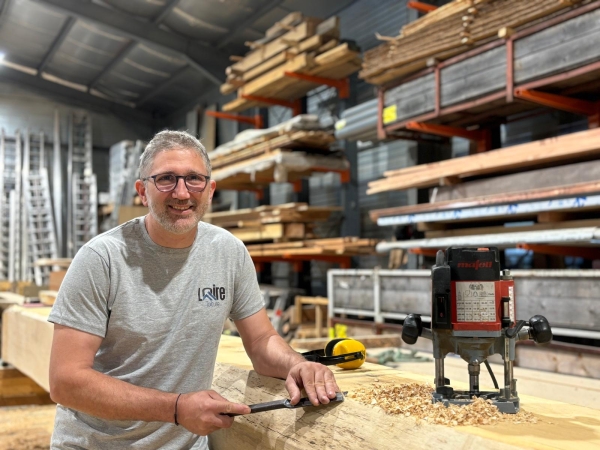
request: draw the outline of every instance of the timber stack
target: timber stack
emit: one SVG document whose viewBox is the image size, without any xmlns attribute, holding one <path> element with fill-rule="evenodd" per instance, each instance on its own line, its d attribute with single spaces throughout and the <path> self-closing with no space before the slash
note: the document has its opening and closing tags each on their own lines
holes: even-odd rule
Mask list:
<svg viewBox="0 0 600 450">
<path fill-rule="evenodd" d="M 289 203 L 280 205 L 267 205 L 251 208 L 232 211 L 209 213 L 204 216 L 205 221 L 226 229 L 244 242 L 261 242 L 270 241 L 279 242 L 309 239 L 314 238 L 314 223 L 328 221 L 334 211 L 340 211 L 341 207 L 317 207 L 309 206 L 305 203 Z"/>
<path fill-rule="evenodd" d="M 347 160 L 338 149 L 329 147 L 336 140 L 330 130 L 323 128 L 317 115 L 298 115 L 291 119 L 268 129 L 246 130 L 238 134 L 234 140 L 218 147 L 208 154 L 213 168 L 212 177 L 222 189 L 254 190 L 266 187 L 273 182 L 295 182 L 316 172 L 324 172 L 328 171 L 343 172 L 349 168 Z"/>
<path fill-rule="evenodd" d="M 326 256 L 351 256 L 370 255 L 375 253 L 375 245 L 379 242 L 374 239 L 366 239 L 355 237 L 341 237 L 337 238 L 330 238 L 268 244 L 247 245 L 247 249 L 252 257 L 264 257 L 311 256 L 319 255 Z"/>
<path fill-rule="evenodd" d="M 392 37 L 378 36 L 385 43 L 365 52 L 363 66 L 358 76 L 373 85 L 383 85 L 444 60 L 485 44 L 498 37 L 507 38 L 516 30 L 558 12 L 587 2 L 580 0 L 533 0 L 525 2 L 521 0 L 456 0 L 438 8 L 419 19 L 404 26 L 398 36 Z"/>
<path fill-rule="evenodd" d="M 352 41 L 340 42 L 339 18 L 334 16 L 324 21 L 313 17 L 304 17 L 299 11 L 290 14 L 270 28 L 263 39 L 245 44 L 252 50 L 243 57 L 232 57 L 236 62 L 226 69 L 227 79 L 220 89 L 221 93 L 228 95 L 237 91 L 237 98 L 223 106 L 223 112 L 239 112 L 263 104 L 252 97 L 264 97 L 276 100 L 291 101 L 299 99 L 318 85 L 312 82 L 286 75 L 287 72 L 309 75 L 333 79 L 342 79 L 359 70 L 361 65 L 360 51 Z"/>
</svg>

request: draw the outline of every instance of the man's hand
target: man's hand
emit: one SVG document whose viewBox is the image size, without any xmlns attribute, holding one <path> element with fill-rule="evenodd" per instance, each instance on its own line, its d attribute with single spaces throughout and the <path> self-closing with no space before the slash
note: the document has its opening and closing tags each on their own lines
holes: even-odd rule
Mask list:
<svg viewBox="0 0 600 450">
<path fill-rule="evenodd" d="M 312 404 L 316 406 L 320 404 L 328 404 L 330 400 L 336 397 L 336 392 L 340 392 L 334 376 L 331 370 L 322 364 L 304 361 L 294 365 L 289 372 L 286 381 L 286 387 L 290 395 L 290 400 L 292 405 L 297 404 L 301 397 L 301 389 L 304 388 Z"/>
<path fill-rule="evenodd" d="M 228 428 L 233 424 L 234 418 L 224 415 L 229 413 L 242 414 L 249 414 L 250 410 L 249 406 L 230 402 L 216 392 L 211 390 L 183 394 L 179 399 L 177 410 L 177 416 L 179 424 L 195 434 L 203 436 L 222 428 Z"/>
</svg>

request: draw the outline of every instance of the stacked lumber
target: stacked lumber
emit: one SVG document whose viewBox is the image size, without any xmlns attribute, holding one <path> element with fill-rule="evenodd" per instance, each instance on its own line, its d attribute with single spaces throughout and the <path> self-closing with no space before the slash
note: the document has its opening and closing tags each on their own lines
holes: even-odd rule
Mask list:
<svg viewBox="0 0 600 450">
<path fill-rule="evenodd" d="M 245 57 L 233 57 L 238 61 L 226 69 L 227 81 L 221 87 L 221 94 L 231 94 L 237 90 L 237 99 L 224 105 L 223 111 L 241 111 L 260 104 L 258 101 L 243 98 L 244 95 L 256 96 L 289 101 L 298 99 L 316 87 L 315 83 L 286 76 L 285 71 L 336 79 L 342 79 L 359 70 L 361 62 L 358 49 L 352 42 L 339 42 L 339 18 L 335 17 L 325 20 L 303 16 L 296 12 L 287 16 L 267 31 L 267 35 L 262 40 L 246 43 L 252 49 Z"/>
<path fill-rule="evenodd" d="M 281 205 L 267 205 L 253 208 L 206 214 L 203 220 L 226 229 L 244 242 L 301 240 L 314 237 L 313 230 L 314 222 L 328 220 L 333 212 L 342 209 L 338 207 L 311 207 L 304 203 L 289 203 Z"/>
<path fill-rule="evenodd" d="M 266 187 L 271 183 L 294 182 L 318 172 L 346 172 L 349 168 L 349 161 L 341 154 L 322 155 L 300 151 L 292 151 L 288 149 L 276 149 L 247 160 L 240 161 L 212 171 L 211 178 L 217 182 L 220 189 L 247 190 L 254 190 Z"/>
<path fill-rule="evenodd" d="M 345 172 L 349 166 L 344 156 L 336 149 L 330 149 L 330 145 L 335 141 L 333 134 L 322 126 L 317 115 L 303 114 L 268 129 L 246 130 L 238 134 L 233 141 L 221 145 L 209 154 L 213 170 L 211 178 L 218 182 L 221 189 L 253 190 L 262 188 L 273 182 L 293 182 L 317 172 L 326 172 L 330 171 Z"/>
<path fill-rule="evenodd" d="M 370 211 L 370 217 L 380 225 L 400 225 L 416 223 L 418 231 L 425 232 L 425 239 L 460 238 L 464 237 L 503 235 L 494 238 L 506 241 L 518 233 L 536 232 L 540 237 L 542 233 L 551 241 L 551 233 L 555 234 L 554 241 L 559 242 L 561 237 L 582 229 L 600 227 L 598 216 L 600 205 L 600 160 L 587 161 L 479 179 L 451 185 L 435 187 L 432 191 L 429 203 L 381 209 Z M 572 254 L 596 260 L 600 255 L 597 251 L 589 252 L 582 248 Z M 548 157 L 552 157 L 553 145 L 541 146 L 548 151 Z M 582 150 L 573 143 L 561 142 L 577 151 Z M 525 150 L 520 157 L 525 158 L 533 156 Z M 419 241 L 410 241 L 416 246 L 423 243 Z M 465 174 L 471 165 L 464 164 Z M 507 227 L 508 222 L 521 222 Z M 540 144 L 535 142 L 524 147 Z M 458 158 L 468 161 L 470 157 Z M 459 176 L 456 181 L 463 181 Z"/>
<path fill-rule="evenodd" d="M 556 165 L 578 159 L 590 159 L 600 153 L 600 128 L 580 132 L 486 152 L 438 162 L 420 165 L 384 172 L 384 178 L 370 182 L 368 186 L 367 194 L 373 194 L 383 192 L 413 188 L 432 187 L 441 184 L 456 184 L 467 178 L 471 177 L 503 172 L 516 172 L 552 164 Z"/>
<path fill-rule="evenodd" d="M 363 239 L 356 237 L 342 237 L 338 238 L 331 238 L 269 244 L 248 245 L 247 248 L 252 257 L 271 257 L 294 256 L 308 256 L 323 255 L 350 256 L 369 255 L 375 253 L 374 248 L 378 241 L 373 239 Z"/>
<path fill-rule="evenodd" d="M 534 0 L 525 2 L 521 0 L 454 0 L 412 23 L 406 25 L 397 37 L 380 37 L 385 43 L 375 48 L 365 52 L 363 66 L 359 77 L 372 84 L 382 85 L 424 68 L 433 61 L 447 59 L 488 42 L 498 36 L 505 36 L 509 30 L 524 26 L 564 9 L 576 6 L 580 0 L 569 1 L 559 0 Z"/>
<path fill-rule="evenodd" d="M 268 153 L 272 151 L 280 149 L 293 150 L 300 150 L 312 153 L 328 153 L 330 144 L 335 142 L 335 138 L 331 133 L 319 130 L 311 131 L 291 131 L 279 132 L 274 135 L 271 133 L 262 135 L 253 139 L 246 140 L 241 142 L 236 145 L 230 145 L 226 151 L 216 151 L 209 154 L 211 159 L 211 166 L 216 169 L 235 163 Z"/>
</svg>

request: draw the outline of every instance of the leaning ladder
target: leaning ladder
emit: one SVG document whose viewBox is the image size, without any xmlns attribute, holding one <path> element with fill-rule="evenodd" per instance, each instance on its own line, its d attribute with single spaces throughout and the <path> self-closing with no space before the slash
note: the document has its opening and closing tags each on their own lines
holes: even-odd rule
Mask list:
<svg viewBox="0 0 600 450">
<path fill-rule="evenodd" d="M 23 171 L 23 180 L 25 224 L 22 234 L 22 280 L 29 280 L 33 279 L 38 286 L 48 285 L 51 266 L 39 266 L 34 263 L 40 259 L 54 259 L 58 257 L 53 213 L 48 175 L 46 165 L 45 143 L 43 133 L 32 135 L 28 133 L 25 137 L 25 145 Z"/>
<path fill-rule="evenodd" d="M 92 133 L 90 117 L 86 114 L 74 114 L 70 115 L 69 130 L 68 162 L 67 166 L 69 195 L 68 196 L 67 243 L 69 256 L 73 257 L 86 242 L 97 235 L 97 191 L 96 178 L 92 171 Z"/>
<path fill-rule="evenodd" d="M 21 145 L 20 132 L 16 132 L 15 138 L 10 138 L 5 135 L 4 130 L 0 130 L 0 257 L 0 280 L 7 280 L 13 282 L 18 279 L 19 267 L 19 240 L 20 208 L 21 178 Z"/>
</svg>

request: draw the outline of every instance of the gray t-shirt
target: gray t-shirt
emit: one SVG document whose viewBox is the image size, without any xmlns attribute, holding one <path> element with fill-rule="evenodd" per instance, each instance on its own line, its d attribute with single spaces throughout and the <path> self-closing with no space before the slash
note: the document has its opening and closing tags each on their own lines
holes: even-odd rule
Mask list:
<svg viewBox="0 0 600 450">
<path fill-rule="evenodd" d="M 104 338 L 92 364 L 95 370 L 135 385 L 175 393 L 182 393 L 210 389 L 219 342 L 225 319 L 239 320 L 254 314 L 264 306 L 252 261 L 243 243 L 223 229 L 201 222 L 193 245 L 184 249 L 164 248 L 153 242 L 146 231 L 143 218 L 137 218 L 94 238 L 78 251 L 66 275 L 48 321 L 84 331 Z M 115 449 L 119 448 L 152 449 L 207 449 L 207 440 L 171 423 L 132 421 L 109 421 L 58 405 L 51 449 Z"/>
</svg>

